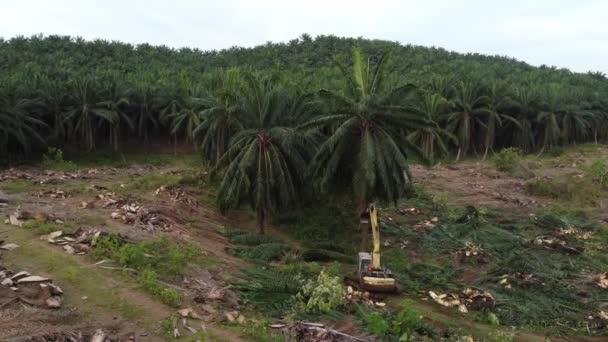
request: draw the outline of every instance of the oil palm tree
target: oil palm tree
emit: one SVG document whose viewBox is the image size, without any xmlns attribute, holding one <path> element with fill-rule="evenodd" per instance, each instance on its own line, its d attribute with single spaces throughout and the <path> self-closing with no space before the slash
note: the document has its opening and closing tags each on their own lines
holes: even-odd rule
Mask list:
<svg viewBox="0 0 608 342">
<path fill-rule="evenodd" d="M 313 152 L 314 138 L 285 124 L 290 121 L 288 109 L 284 105 L 283 95 L 276 84 L 277 80 L 273 77 L 262 78 L 247 72 L 243 77 L 244 84 L 239 97 L 244 128 L 231 138 L 229 148 L 219 160 L 213 174 L 220 169 L 226 169 L 218 190 L 218 206 L 222 211 L 239 206 L 243 201 L 248 201 L 256 213 L 258 233 L 264 234 L 266 222 L 273 211 L 279 209 L 295 205 L 298 201 L 304 179 L 304 170 Z"/>
<path fill-rule="evenodd" d="M 535 147 L 535 128 L 533 124 L 537 118 L 538 112 L 538 107 L 539 96 L 534 86 L 523 87 L 517 86 L 512 89 L 509 106 L 514 112 L 513 116 L 520 125 L 514 125 L 508 121 L 504 130 L 510 134 L 510 144 L 524 151 L 532 151 Z"/>
<path fill-rule="evenodd" d="M 497 136 L 497 132 L 503 125 L 506 121 L 510 122 L 515 129 L 520 129 L 520 123 L 514 117 L 502 111 L 510 100 L 505 95 L 506 84 L 495 80 L 490 82 L 487 88 L 488 106 L 488 110 L 484 111 L 487 117 L 479 124 L 483 127 L 484 133 L 484 143 L 485 151 L 482 159 L 485 160 L 490 149 L 492 149 L 495 144 Z"/>
<path fill-rule="evenodd" d="M 96 110 L 99 113 L 104 113 L 106 118 L 109 118 L 108 132 L 109 136 L 109 142 L 113 150 L 118 151 L 120 139 L 122 131 L 131 131 L 134 127 L 133 122 L 130 117 L 127 110 L 129 105 L 128 92 L 123 86 L 113 81 L 108 87 L 108 91 L 105 95 L 106 100 L 101 100 L 95 104 Z"/>
<path fill-rule="evenodd" d="M 76 80 L 74 84 L 73 93 L 71 100 L 71 105 L 63 115 L 63 121 L 68 125 L 68 136 L 72 138 L 77 137 L 84 144 L 88 151 L 91 151 L 95 146 L 97 136 L 96 131 L 107 127 L 110 131 L 117 128 L 120 122 L 121 116 L 120 112 L 113 110 L 111 103 L 106 100 L 101 100 L 98 95 L 92 79 L 85 77 Z"/>
<path fill-rule="evenodd" d="M 417 129 L 408 134 L 407 139 L 417 146 L 421 146 L 421 149 L 430 160 L 434 160 L 435 156 L 444 156 L 449 154 L 448 145 L 448 141 L 457 144 L 457 140 L 453 134 L 439 127 L 430 126 L 423 128 Z M 430 121 L 437 122 L 441 119 L 442 114 L 449 110 L 450 105 L 449 101 L 439 94 L 424 94 L 419 99 L 417 104 L 413 108 L 416 112 L 425 117 Z"/>
<path fill-rule="evenodd" d="M 239 114 L 241 113 L 241 104 L 239 96 L 239 90 L 241 83 L 238 69 L 232 69 L 221 75 L 218 88 L 213 90 L 203 98 L 195 100 L 204 108 L 200 113 L 200 122 L 193 130 L 192 134 L 199 143 L 201 147 L 203 156 L 212 163 L 216 163 L 220 158 L 228 149 L 229 143 L 232 136 L 243 129 L 244 127 Z"/>
<path fill-rule="evenodd" d="M 407 161 L 408 153 L 426 161 L 424 154 L 417 146 L 405 138 L 404 131 L 429 128 L 434 124 L 427 118 L 403 106 L 398 100 L 413 93 L 414 87 L 409 84 L 388 88 L 383 81 L 386 71 L 387 52 L 383 53 L 374 65 L 364 57 L 358 48 L 352 48 L 353 67 L 350 71 L 340 63 L 337 63 L 344 77 L 346 86 L 343 92 L 323 90 L 319 93 L 333 109 L 333 113 L 313 119 L 300 127 L 303 129 L 324 128 L 330 132 L 328 137 L 320 147 L 312 162 L 311 174 L 321 191 L 335 190 L 348 192 L 353 195 L 359 206 L 358 211 L 362 212 L 371 201 L 382 200 L 395 202 L 403 195 L 410 180 Z M 362 230 L 362 244 L 366 244 L 367 230 Z"/>
<path fill-rule="evenodd" d="M 37 114 L 41 104 L 35 100 L 17 98 L 13 95 L 8 95 L 0 94 L 0 155 L 4 156 L 8 155 L 9 149 L 16 147 L 23 151 L 29 151 L 36 144 L 44 144 L 45 140 L 40 133 L 41 128 L 46 126 Z"/>
<path fill-rule="evenodd" d="M 489 97 L 481 94 L 481 88 L 471 82 L 465 82 L 461 81 L 455 89 L 454 96 L 451 100 L 453 104 L 453 111 L 447 115 L 447 129 L 457 136 L 459 146 L 456 160 L 458 160 L 462 154 L 466 155 L 471 148 L 475 149 L 475 139 L 478 135 L 478 131 L 484 127 L 483 117 L 491 115 L 490 107 L 491 101 Z"/>
</svg>

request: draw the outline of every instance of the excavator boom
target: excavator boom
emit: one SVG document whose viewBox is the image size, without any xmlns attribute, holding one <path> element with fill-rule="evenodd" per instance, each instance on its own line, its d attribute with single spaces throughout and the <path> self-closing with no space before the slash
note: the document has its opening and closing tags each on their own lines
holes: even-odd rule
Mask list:
<svg viewBox="0 0 608 342">
<path fill-rule="evenodd" d="M 369 209 L 370 222 L 373 238 L 372 265 L 373 269 L 377 270 L 381 269 L 381 263 L 380 258 L 381 260 L 380 247 L 380 235 L 376 209 L 374 204 L 370 204 Z"/>
</svg>

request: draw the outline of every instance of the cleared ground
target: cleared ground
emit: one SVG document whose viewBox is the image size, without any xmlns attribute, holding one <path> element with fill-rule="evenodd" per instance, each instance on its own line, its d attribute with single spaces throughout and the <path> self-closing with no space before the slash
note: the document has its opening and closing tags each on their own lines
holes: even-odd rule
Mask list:
<svg viewBox="0 0 608 342">
<path fill-rule="evenodd" d="M 0 212 L 7 217 L 17 211 L 24 213 L 23 226 L 0 223 L 0 240 L 20 246 L 2 253 L 0 264 L 16 272 L 23 270 L 50 278 L 65 291 L 62 309 L 52 310 L 15 303 L 0 307 L 0 340 L 25 340 L 30 337 L 80 333 L 90 336 L 99 328 L 115 338 L 151 341 L 170 339 L 176 327 L 182 335 L 181 340 L 237 341 L 242 340 L 265 340 L 278 337 L 260 327 L 277 318 L 270 312 L 239 299 L 240 293 L 230 287 L 237 281 L 253 281 L 244 270 L 265 269 L 241 243 L 233 244 L 235 232 L 253 232 L 256 218 L 247 210 L 221 215 L 214 207 L 214 186 L 205 180 L 204 168 L 196 163 L 196 156 L 179 157 L 163 156 L 162 160 L 116 168 L 107 165 L 41 168 L 20 168 L 0 171 Z M 600 322 L 586 318 L 599 312 L 608 303 L 606 290 L 594 285 L 593 276 L 606 271 L 605 249 L 608 191 L 591 176 L 590 164 L 608 154 L 604 147 L 585 147 L 551 157 L 527 157 L 517 161 L 519 169 L 503 172 L 490 162 L 470 161 L 427 169 L 416 165 L 411 170 L 418 184 L 416 194 L 396 207 L 382 208 L 385 261 L 396 273 L 407 290 L 402 296 L 387 298 L 388 310 L 398 311 L 400 301 L 406 297 L 434 331 L 430 336 L 444 336 L 448 339 L 470 336 L 477 340 L 544 340 L 547 333 L 553 340 L 603 340 L 606 333 Z M 314 215 L 297 222 L 280 217 L 268 233 L 277 247 L 285 250 L 272 264 L 288 264 L 309 257 L 323 264 L 315 253 L 327 239 L 340 238 L 339 248 L 322 247 L 335 253 L 327 259 L 344 261 L 342 272 L 349 272 L 353 266 L 339 257 L 354 255 L 357 235 L 337 223 L 318 218 Z M 467 287 L 485 288 L 495 296 L 499 327 L 488 321 L 487 313 L 461 313 L 453 308 L 442 307 L 428 296 L 429 289 L 439 293 L 458 293 Z M 96 230 L 120 238 L 118 245 L 102 251 L 98 246 L 84 255 L 66 253 L 63 247 L 39 237 L 58 230 L 69 232 Z M 318 318 L 342 332 L 373 339 L 353 314 L 348 314 L 337 319 Z M 560 231 L 572 228 L 578 232 L 560 238 L 575 254 L 565 248 L 533 243 L 540 236 L 557 238 Z M 201 317 L 187 320 L 197 333 L 188 332 L 176 310 L 190 307 Z M 234 313 L 245 318 L 241 324 L 226 322 L 226 313 Z M 544 224 L 536 219 L 551 216 L 561 219 Z M 467 248 L 478 251 L 480 256 L 463 256 Z M 325 241 L 318 241 L 318 231 L 332 231 L 320 237 Z M 528 282 L 538 276 L 543 285 Z M 536 305 L 533 297 L 550 303 Z M 512 286 L 507 290 L 503 278 Z M 589 231 L 589 239 L 580 236 Z M 172 257 L 161 256 L 167 250 Z M 141 276 L 153 272 L 153 278 Z M 535 307 L 526 307 L 527 299 Z M 184 251 L 194 249 L 192 256 Z"/>
</svg>

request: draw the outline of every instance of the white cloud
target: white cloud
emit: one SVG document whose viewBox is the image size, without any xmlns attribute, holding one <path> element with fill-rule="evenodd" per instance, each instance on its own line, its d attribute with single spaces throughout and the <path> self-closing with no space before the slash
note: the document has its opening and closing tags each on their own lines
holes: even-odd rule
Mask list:
<svg viewBox="0 0 608 342">
<path fill-rule="evenodd" d="M 0 35 L 6 38 L 39 33 L 81 36 L 87 39 L 99 38 L 139 43 L 162 44 L 175 47 L 189 46 L 204 49 L 219 49 L 234 46 L 251 46 L 271 41 L 285 41 L 296 37 L 305 32 L 315 35 L 320 34 L 386 39 L 419 45 L 436 46 L 456 51 L 506 55 L 524 60 L 535 65 L 545 64 L 571 68 L 576 71 L 601 70 L 608 73 L 608 26 L 605 22 L 608 11 L 608 2 L 600 0 L 569 1 L 565 0 L 513 1 L 501 2 L 474 0 L 403 0 L 318 0 L 298 1 L 276 0 L 228 0 L 222 1 L 200 0 L 87 0 L 21 0 L 4 3 L 0 16 Z"/>
</svg>

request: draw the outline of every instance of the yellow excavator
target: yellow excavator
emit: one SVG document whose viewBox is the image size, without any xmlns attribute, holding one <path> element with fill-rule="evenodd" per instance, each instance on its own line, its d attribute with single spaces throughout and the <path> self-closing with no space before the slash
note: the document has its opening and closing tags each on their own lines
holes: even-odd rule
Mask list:
<svg viewBox="0 0 608 342">
<path fill-rule="evenodd" d="M 365 213 L 361 215 L 361 224 L 369 224 L 371 228 L 373 237 L 373 250 L 371 254 L 366 252 L 359 252 L 358 257 L 357 284 L 359 288 L 372 292 L 399 292 L 399 288 L 397 283 L 390 270 L 383 268 L 380 261 L 381 257 L 380 250 L 380 234 L 376 208 L 374 204 L 371 204 Z"/>
</svg>

